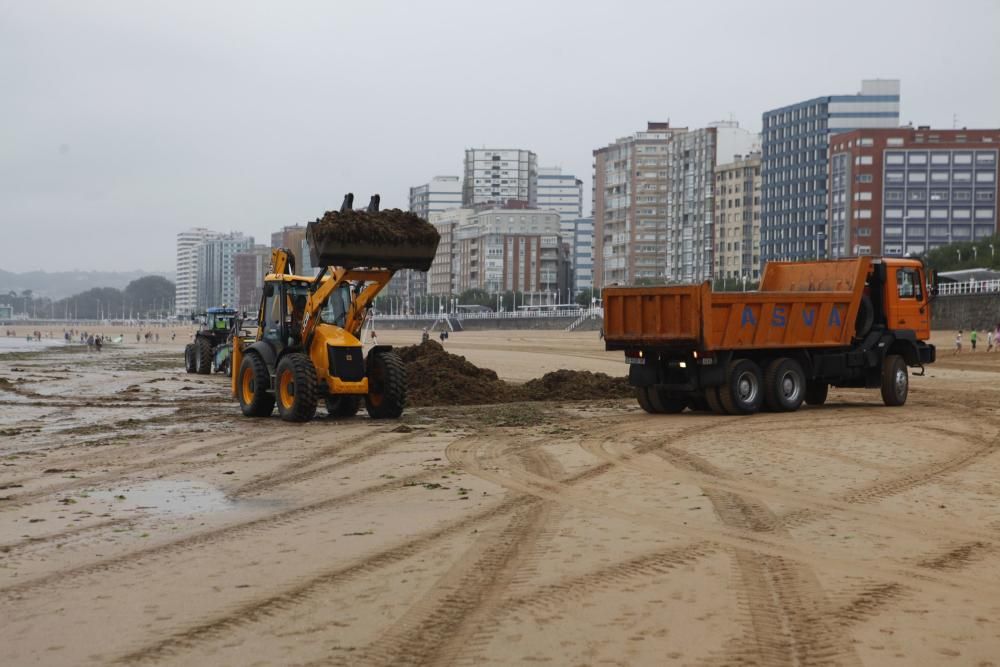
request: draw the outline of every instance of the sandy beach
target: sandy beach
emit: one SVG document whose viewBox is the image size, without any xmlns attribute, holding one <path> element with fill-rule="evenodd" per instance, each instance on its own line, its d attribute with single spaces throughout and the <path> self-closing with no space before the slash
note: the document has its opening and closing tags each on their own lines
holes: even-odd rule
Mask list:
<svg viewBox="0 0 1000 667">
<path fill-rule="evenodd" d="M 180 326 L 174 341 L 160 329 L 160 343 L 134 343 L 134 330 L 99 354 L 74 345 L 0 354 L 0 665 L 404 665 L 408 664 L 693 665 L 1000 665 L 1000 353 L 951 354 L 951 332 L 935 333 L 940 361 L 912 380 L 905 407 L 884 408 L 876 390 L 832 390 L 827 405 L 786 414 L 722 417 L 709 414 L 647 415 L 630 399 L 410 408 L 400 421 L 319 418 L 303 425 L 242 417 L 223 376 L 187 375 L 180 355 L 192 329 Z M 561 368 L 626 374 L 621 353 L 606 353 L 595 332 L 502 331 L 452 334 L 445 348 L 518 383 Z M 379 343 L 414 344 L 419 331 L 379 331 Z"/>
</svg>

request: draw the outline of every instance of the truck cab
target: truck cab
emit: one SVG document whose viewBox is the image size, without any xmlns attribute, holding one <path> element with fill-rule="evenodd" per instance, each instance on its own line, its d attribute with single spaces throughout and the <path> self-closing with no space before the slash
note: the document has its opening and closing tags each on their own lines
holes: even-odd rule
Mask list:
<svg viewBox="0 0 1000 667">
<path fill-rule="evenodd" d="M 930 297 L 928 293 L 925 269 L 920 261 L 909 259 L 885 259 L 881 261 L 884 268 L 883 295 L 885 326 L 890 329 L 912 331 L 917 339 L 926 341 L 930 336 L 930 317 L 928 303 Z M 873 271 L 877 273 L 879 264 L 873 262 Z"/>
</svg>

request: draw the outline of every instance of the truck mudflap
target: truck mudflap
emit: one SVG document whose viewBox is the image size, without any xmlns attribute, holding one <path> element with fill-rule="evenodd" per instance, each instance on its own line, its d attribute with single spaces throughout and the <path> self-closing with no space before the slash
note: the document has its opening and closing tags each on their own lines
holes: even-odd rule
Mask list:
<svg viewBox="0 0 1000 667">
<path fill-rule="evenodd" d="M 659 361 L 654 357 L 644 364 L 629 364 L 629 384 L 636 387 L 658 386 L 669 392 L 676 394 L 684 394 L 700 390 L 706 387 L 722 385 L 725 381 L 725 371 L 730 355 L 725 355 L 721 362 L 717 359 L 713 360 L 714 363 L 706 365 L 686 361 L 682 368 L 679 361 Z"/>
</svg>

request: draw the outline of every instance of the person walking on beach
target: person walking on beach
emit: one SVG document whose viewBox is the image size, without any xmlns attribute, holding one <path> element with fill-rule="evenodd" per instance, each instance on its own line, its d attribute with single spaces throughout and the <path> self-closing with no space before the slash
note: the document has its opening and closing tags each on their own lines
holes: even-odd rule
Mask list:
<svg viewBox="0 0 1000 667">
<path fill-rule="evenodd" d="M 98 335 L 95 339 L 94 343 L 95 343 L 96 350 L 99 354 L 101 352 L 103 343 L 102 335 Z"/>
<path fill-rule="evenodd" d="M 422 329 L 421 343 L 429 341 L 430 336 L 429 335 L 427 328 L 426 327 Z"/>
<path fill-rule="evenodd" d="M 958 330 L 954 340 L 955 348 L 954 355 L 960 354 L 962 350 L 962 330 Z"/>
<path fill-rule="evenodd" d="M 994 335 L 993 330 L 988 330 L 987 335 L 987 352 L 991 352 L 994 346 Z"/>
<path fill-rule="evenodd" d="M 974 327 L 970 334 L 971 352 L 975 352 L 976 348 L 977 338 L 977 331 Z"/>
</svg>

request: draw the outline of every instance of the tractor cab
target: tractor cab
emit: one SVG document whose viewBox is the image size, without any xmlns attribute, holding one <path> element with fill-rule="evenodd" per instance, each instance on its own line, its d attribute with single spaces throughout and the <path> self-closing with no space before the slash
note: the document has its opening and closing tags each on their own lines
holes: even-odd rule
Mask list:
<svg viewBox="0 0 1000 667">
<path fill-rule="evenodd" d="M 221 308 L 209 308 L 206 313 L 206 319 L 205 324 L 207 330 L 215 332 L 223 332 L 227 333 L 232 331 L 237 321 L 237 311 L 233 309 L 223 307 Z"/>
</svg>

